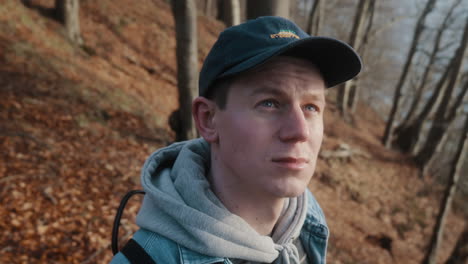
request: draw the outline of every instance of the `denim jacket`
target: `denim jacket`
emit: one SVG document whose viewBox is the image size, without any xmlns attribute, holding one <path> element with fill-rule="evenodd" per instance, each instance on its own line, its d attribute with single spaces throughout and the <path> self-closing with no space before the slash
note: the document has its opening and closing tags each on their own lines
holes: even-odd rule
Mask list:
<svg viewBox="0 0 468 264">
<path fill-rule="evenodd" d="M 233 264 L 228 258 L 207 256 L 197 253 L 177 244 L 169 239 L 150 231 L 144 229 L 140 229 L 135 233 L 133 238 L 151 257 L 158 264 L 209 264 L 216 263 Z M 322 264 L 326 263 L 326 256 L 327 244 L 329 233 L 323 212 L 318 203 L 309 190 L 307 190 L 308 202 L 307 216 L 301 231 L 300 238 L 310 264 Z M 117 253 L 110 264 L 128 264 L 130 263 L 122 253 Z"/>
</svg>

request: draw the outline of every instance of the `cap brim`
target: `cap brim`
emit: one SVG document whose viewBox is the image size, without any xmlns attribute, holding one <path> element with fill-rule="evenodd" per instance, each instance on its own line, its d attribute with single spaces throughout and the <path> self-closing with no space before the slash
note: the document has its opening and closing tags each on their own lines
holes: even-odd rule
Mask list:
<svg viewBox="0 0 468 264">
<path fill-rule="evenodd" d="M 229 69 L 219 76 L 218 79 L 235 75 L 259 66 L 268 61 L 269 59 L 279 55 L 286 55 L 306 59 L 315 64 L 319 69 L 323 77 L 327 87 L 332 87 L 349 80 L 356 76 L 360 71 L 362 67 L 362 63 L 358 54 L 347 44 L 341 41 L 332 38 L 322 37 L 309 37 L 291 43 L 267 49 L 263 52 Z"/>
</svg>

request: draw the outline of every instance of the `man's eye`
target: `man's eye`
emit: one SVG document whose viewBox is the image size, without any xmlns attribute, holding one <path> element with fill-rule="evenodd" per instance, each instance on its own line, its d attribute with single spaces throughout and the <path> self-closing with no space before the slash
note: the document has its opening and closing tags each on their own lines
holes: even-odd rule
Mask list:
<svg viewBox="0 0 468 264">
<path fill-rule="evenodd" d="M 277 102 L 274 100 L 265 100 L 260 103 L 261 106 L 269 108 L 273 108 L 278 107 L 278 102 Z"/>
<path fill-rule="evenodd" d="M 306 105 L 305 108 L 307 111 L 315 112 L 319 112 L 319 108 L 317 106 L 313 105 Z"/>
</svg>

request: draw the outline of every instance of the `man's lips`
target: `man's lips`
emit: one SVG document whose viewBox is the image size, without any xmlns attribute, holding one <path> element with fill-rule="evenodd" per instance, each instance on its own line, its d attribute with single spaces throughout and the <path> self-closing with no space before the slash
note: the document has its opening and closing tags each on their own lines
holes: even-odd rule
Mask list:
<svg viewBox="0 0 468 264">
<path fill-rule="evenodd" d="M 272 158 L 272 162 L 282 167 L 299 170 L 304 168 L 308 165 L 309 161 L 310 160 L 305 158 L 287 157 L 275 157 L 277 158 Z"/>
</svg>

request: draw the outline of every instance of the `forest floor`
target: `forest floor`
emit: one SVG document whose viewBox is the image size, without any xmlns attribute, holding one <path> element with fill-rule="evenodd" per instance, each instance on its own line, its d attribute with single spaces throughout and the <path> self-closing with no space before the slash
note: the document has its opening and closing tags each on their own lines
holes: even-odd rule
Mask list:
<svg viewBox="0 0 468 264">
<path fill-rule="evenodd" d="M 0 263 L 108 263 L 112 256 L 110 245 L 113 220 L 119 201 L 128 190 L 139 189 L 139 171 L 146 157 L 155 150 L 172 142 L 175 137 L 168 124 L 168 118 L 177 107 L 174 22 L 168 4 L 162 0 L 140 0 L 137 4 L 131 0 L 98 1 L 82 0 L 80 19 L 85 46 L 75 47 L 65 40 L 63 27 L 53 19 L 53 0 L 32 0 L 32 8 L 26 8 L 18 0 L 4 0 L 0 6 L 0 202 Z M 353 124 L 343 123 L 331 99 L 326 116 L 326 135 L 316 173 L 309 186 L 323 207 L 331 230 L 328 263 L 419 263 L 425 251 L 437 213 L 442 187 L 428 179 L 421 180 L 413 163 L 406 157 L 396 152 L 387 150 L 380 144 L 384 123 L 373 110 L 364 105 L 358 106 Z M 199 16 L 199 53 L 200 63 L 224 26 L 216 20 Z M 452 212 L 449 217 L 440 256 L 441 261 L 448 256 L 464 224 L 463 217 Z M 121 240 L 128 239 L 136 228 L 133 222 L 140 204 L 140 199 L 133 199 L 127 207 L 121 223 Z M 352 156 L 339 158 L 329 155 L 345 148 Z"/>
</svg>

